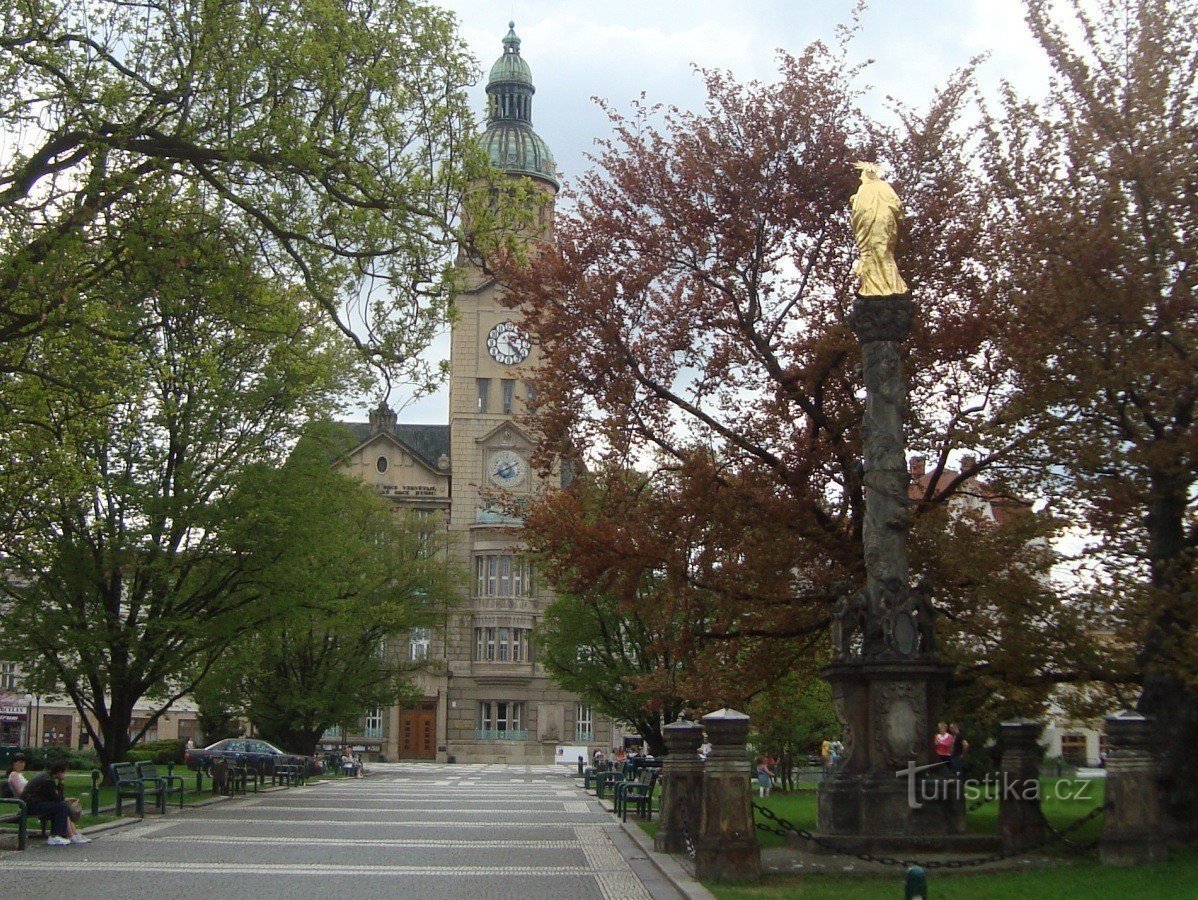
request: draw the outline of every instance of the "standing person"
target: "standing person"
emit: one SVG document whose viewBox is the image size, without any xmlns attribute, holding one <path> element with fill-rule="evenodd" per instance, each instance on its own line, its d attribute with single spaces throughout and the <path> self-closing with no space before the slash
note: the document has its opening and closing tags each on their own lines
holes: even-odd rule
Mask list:
<svg viewBox="0 0 1198 900">
<path fill-rule="evenodd" d="M 835 766 L 839 765 L 844 753 L 844 744 L 838 739 L 832 741 L 831 747 L 832 759 L 832 765 Z"/>
<path fill-rule="evenodd" d="M 938 725 L 938 730 L 934 738 L 934 751 L 938 762 L 946 766 L 951 766 L 953 753 L 954 736 L 948 731 L 948 724 L 941 721 Z"/>
<path fill-rule="evenodd" d="M 830 738 L 823 740 L 821 747 L 821 755 L 824 767 L 829 768 L 833 765 L 832 752 L 832 742 Z"/>
<path fill-rule="evenodd" d="M 951 761 L 954 774 L 959 778 L 963 777 L 964 773 L 964 757 L 968 750 L 969 746 L 969 742 L 965 739 L 956 723 L 952 723 L 949 727 L 949 732 L 953 737 L 952 754 Z"/>
<path fill-rule="evenodd" d="M 756 772 L 759 785 L 759 796 L 762 798 L 768 797 L 770 792 L 774 775 L 768 764 L 768 758 L 764 757 L 758 760 Z"/>
<path fill-rule="evenodd" d="M 29 780 L 21 796 L 31 817 L 51 817 L 51 834 L 47 839 L 47 846 L 61 846 L 90 843 L 90 839 L 76 831 L 70 817 L 70 808 L 63 788 L 67 767 L 66 760 L 60 760 L 51 764 L 48 770 Z"/>
</svg>

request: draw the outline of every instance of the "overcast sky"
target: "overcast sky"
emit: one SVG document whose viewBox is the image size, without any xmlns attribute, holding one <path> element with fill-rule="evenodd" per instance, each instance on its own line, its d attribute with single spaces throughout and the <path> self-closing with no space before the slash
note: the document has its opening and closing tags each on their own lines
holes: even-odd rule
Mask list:
<svg viewBox="0 0 1198 900">
<path fill-rule="evenodd" d="M 440 0 L 459 17 L 461 33 L 485 73 L 500 54 L 509 19 L 514 20 L 537 90 L 533 105 L 533 125 L 549 145 L 566 184 L 589 167 L 585 155 L 608 130 L 606 119 L 591 98 L 600 97 L 623 109 L 644 91 L 648 100 L 691 109 L 700 108 L 706 96 L 692 66 L 729 69 L 739 81 L 774 79 L 779 48 L 796 54 L 815 39 L 834 43 L 836 24 L 849 21 L 853 0 L 609 0 L 601 5 L 593 0 Z M 1048 68 L 1024 25 L 1021 0 L 874 0 L 862 16 L 862 28 L 851 47 L 854 61 L 875 60 L 865 76 L 871 112 L 883 114 L 887 94 L 915 108 L 926 106 L 934 88 L 978 53 L 991 54 L 978 76 L 984 91 L 990 93 L 1002 77 L 1010 79 L 1022 93 L 1041 96 L 1047 85 Z M 443 393 L 411 404 L 401 411 L 401 421 L 439 423 L 447 421 L 447 395 Z M 484 93 L 480 83 L 472 94 L 481 121 Z M 448 339 L 438 341 L 433 353 L 448 354 Z M 391 406 L 402 407 L 407 399 L 393 394 Z"/>
</svg>

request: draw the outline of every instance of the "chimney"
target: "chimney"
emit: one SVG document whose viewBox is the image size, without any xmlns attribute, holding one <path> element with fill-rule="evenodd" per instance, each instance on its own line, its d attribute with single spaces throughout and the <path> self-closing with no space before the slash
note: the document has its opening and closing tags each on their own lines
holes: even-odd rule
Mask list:
<svg viewBox="0 0 1198 900">
<path fill-rule="evenodd" d="M 974 454 L 965 454 L 961 456 L 960 465 L 960 469 L 961 473 L 968 473 L 976 466 L 977 458 Z"/>
<path fill-rule="evenodd" d="M 909 466 L 911 479 L 917 481 L 925 476 L 926 469 L 926 459 L 924 455 L 919 454 L 911 456 Z"/>
<path fill-rule="evenodd" d="M 386 432 L 394 435 L 397 431 L 397 415 L 384 401 L 380 401 L 379 406 L 369 412 L 369 421 L 372 434 Z"/>
</svg>

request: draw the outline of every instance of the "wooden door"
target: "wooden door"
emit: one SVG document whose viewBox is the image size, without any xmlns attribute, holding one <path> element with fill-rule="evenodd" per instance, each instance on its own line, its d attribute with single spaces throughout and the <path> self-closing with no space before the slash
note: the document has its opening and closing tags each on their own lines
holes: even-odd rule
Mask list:
<svg viewBox="0 0 1198 900">
<path fill-rule="evenodd" d="M 434 759 L 436 755 L 436 701 L 421 701 L 417 706 L 401 711 L 399 725 L 400 733 L 399 749 L 401 759 Z"/>
</svg>

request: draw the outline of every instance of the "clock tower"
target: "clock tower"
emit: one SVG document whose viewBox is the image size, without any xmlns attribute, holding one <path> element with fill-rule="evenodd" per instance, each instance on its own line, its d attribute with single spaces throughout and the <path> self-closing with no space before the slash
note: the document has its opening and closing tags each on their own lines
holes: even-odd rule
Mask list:
<svg viewBox="0 0 1198 900">
<path fill-rule="evenodd" d="M 548 483 L 529 468 L 533 441 L 527 421 L 533 398 L 526 378 L 539 356 L 517 312 L 502 304 L 503 288 L 463 258 L 465 288 L 455 300 L 457 317 L 452 330 L 450 366 L 451 550 L 467 577 L 459 606 L 450 618 L 444 733 L 447 748 L 459 761 L 525 763 L 553 762 L 557 746 L 611 741 L 611 723 L 596 721 L 575 696 L 559 689 L 537 663 L 532 636 L 551 596 L 525 551 L 520 532 L 520 509 Z M 551 236 L 553 203 L 558 189 L 553 156 L 532 127 L 532 101 L 535 91 L 530 68 L 519 52 L 521 43 L 512 23 L 487 80 L 488 122 L 480 141 L 493 166 L 529 188 L 543 205 L 535 219 L 544 236 Z"/>
</svg>

